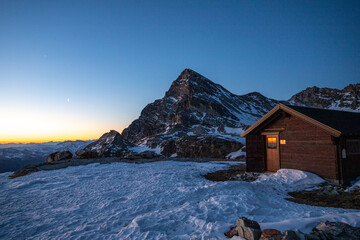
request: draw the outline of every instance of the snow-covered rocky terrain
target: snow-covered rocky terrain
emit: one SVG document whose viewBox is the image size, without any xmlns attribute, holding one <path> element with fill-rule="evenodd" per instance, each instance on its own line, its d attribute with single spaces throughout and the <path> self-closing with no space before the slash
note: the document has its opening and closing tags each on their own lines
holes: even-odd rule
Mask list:
<svg viewBox="0 0 360 240">
<path fill-rule="evenodd" d="M 76 141 L 53 142 L 39 143 L 17 144 L 12 143 L 8 144 L 0 144 L 0 172 L 14 171 L 28 164 L 44 162 L 46 157 L 51 153 L 65 149 L 70 150 L 73 154 L 77 150 L 86 146 L 93 141 L 82 141 L 78 140 Z"/>
<path fill-rule="evenodd" d="M 272 175 L 263 174 L 256 182 L 231 181 L 223 182 L 211 182 L 201 176 L 209 172 L 226 168 L 226 165 L 213 162 L 198 163 L 190 162 L 162 161 L 145 164 L 118 163 L 81 166 L 52 171 L 42 171 L 11 180 L 8 179 L 9 173 L 0 173 L 0 239 L 225 239 L 224 233 L 239 217 L 244 216 L 259 222 L 262 228 L 275 228 L 280 230 L 297 229 L 307 232 L 323 220 L 341 221 L 356 226 L 360 226 L 360 211 L 309 206 L 295 203 L 284 200 L 288 191 L 300 190 L 324 181 L 316 175 L 296 170 L 282 170 Z"/>
<path fill-rule="evenodd" d="M 176 154 L 180 157 L 213 157 L 224 158 L 227 154 L 237 151 L 243 146 L 244 142 L 240 137 L 241 132 L 252 124 L 264 114 L 275 106 L 278 102 L 255 92 L 240 96 L 232 93 L 220 85 L 213 82 L 207 78 L 190 69 L 185 69 L 171 85 L 164 97 L 149 104 L 142 110 L 140 117 L 132 122 L 122 133 L 125 139 L 136 145 L 146 145 L 152 148 L 162 148 L 161 153 L 166 156 L 170 156 Z"/>
<path fill-rule="evenodd" d="M 351 84 L 347 86 L 342 90 L 329 88 L 321 88 L 315 87 L 308 88 L 292 96 L 288 102 L 293 105 L 313 107 L 328 109 L 348 111 L 360 112 L 360 83 L 356 84 Z"/>
<path fill-rule="evenodd" d="M 121 134 L 123 139 L 121 144 L 114 144 L 104 151 L 113 156 L 122 155 L 127 152 L 126 145 L 132 144 L 157 149 L 165 156 L 174 156 L 192 158 L 232 158 L 244 156 L 244 152 L 240 150 L 245 144 L 244 139 L 240 138 L 241 133 L 280 102 L 287 104 L 342 110 L 360 111 L 360 84 L 350 85 L 341 90 L 336 89 L 312 87 L 298 93 L 286 101 L 275 100 L 264 96 L 257 92 L 241 95 L 235 95 L 220 85 L 215 83 L 198 73 L 190 69 L 185 69 L 172 83 L 164 97 L 149 104 L 141 111 L 139 118 L 133 121 Z M 103 148 L 102 143 L 91 148 Z M 124 144 L 125 140 L 129 143 Z"/>
</svg>

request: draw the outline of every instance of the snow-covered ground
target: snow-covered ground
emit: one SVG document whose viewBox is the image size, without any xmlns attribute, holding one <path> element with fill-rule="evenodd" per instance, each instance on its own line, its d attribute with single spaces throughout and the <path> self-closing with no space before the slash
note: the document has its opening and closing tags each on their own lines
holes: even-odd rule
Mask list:
<svg viewBox="0 0 360 240">
<path fill-rule="evenodd" d="M 244 216 L 259 222 L 263 228 L 275 228 L 282 230 L 298 228 L 306 232 L 320 222 L 326 219 L 346 222 L 354 226 L 360 226 L 360 211 L 318 207 L 297 204 L 284 200 L 287 191 L 303 188 L 322 181 L 317 176 L 299 171 L 283 170 L 273 175 L 263 175 L 258 181 L 250 183 L 241 181 L 213 182 L 207 180 L 201 176 L 211 171 L 224 169 L 227 165 L 210 162 L 204 163 L 186 162 L 163 161 L 143 164 L 120 163 L 87 165 L 52 171 L 43 171 L 11 180 L 7 179 L 9 173 L 0 174 L 0 239 L 203 239 L 225 239 L 223 233 L 233 225 L 238 217 Z"/>
</svg>

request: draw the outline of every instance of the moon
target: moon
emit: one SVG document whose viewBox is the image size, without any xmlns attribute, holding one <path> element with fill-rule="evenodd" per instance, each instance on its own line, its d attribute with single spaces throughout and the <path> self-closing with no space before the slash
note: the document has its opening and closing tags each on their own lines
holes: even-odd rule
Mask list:
<svg viewBox="0 0 360 240">
<path fill-rule="evenodd" d="M 70 98 L 67 98 L 67 102 L 70 102 Z"/>
</svg>

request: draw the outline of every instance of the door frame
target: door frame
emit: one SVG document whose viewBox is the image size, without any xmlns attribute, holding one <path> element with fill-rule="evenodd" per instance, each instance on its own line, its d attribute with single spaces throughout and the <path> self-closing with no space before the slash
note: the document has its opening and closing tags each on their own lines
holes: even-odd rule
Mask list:
<svg viewBox="0 0 360 240">
<path fill-rule="evenodd" d="M 279 169 L 281 169 L 281 165 L 280 148 L 280 132 L 276 131 L 277 132 L 268 131 L 264 131 L 266 132 L 260 132 L 262 133 L 260 134 L 265 136 L 264 141 L 266 142 L 264 143 L 265 147 L 265 163 L 266 171 L 268 171 L 268 165 L 267 146 L 267 135 L 276 135 L 277 137 L 277 152 L 279 164 Z"/>
</svg>

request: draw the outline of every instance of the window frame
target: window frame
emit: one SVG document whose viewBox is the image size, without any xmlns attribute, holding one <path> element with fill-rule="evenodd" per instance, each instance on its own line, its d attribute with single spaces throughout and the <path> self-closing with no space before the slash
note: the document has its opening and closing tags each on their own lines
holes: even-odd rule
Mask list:
<svg viewBox="0 0 360 240">
<path fill-rule="evenodd" d="M 346 139 L 346 153 L 348 156 L 351 155 L 360 155 L 360 139 Z"/>
<path fill-rule="evenodd" d="M 267 137 L 266 139 L 267 145 L 267 149 L 277 149 L 278 147 L 278 137 L 270 136 L 272 137 Z M 269 139 L 275 139 L 275 142 L 269 142 Z M 269 146 L 269 144 L 275 144 L 275 146 Z"/>
</svg>

